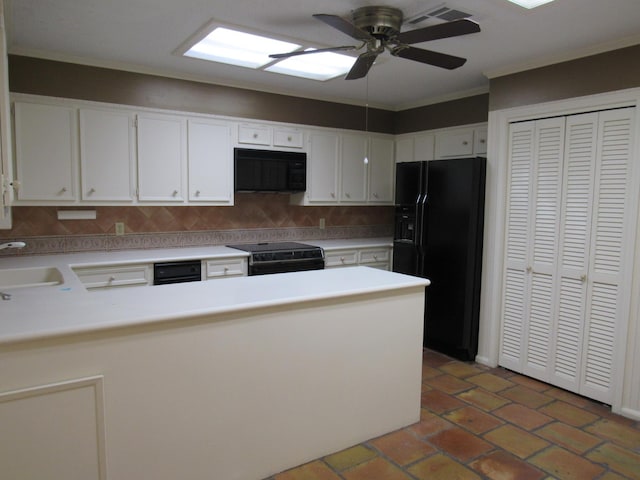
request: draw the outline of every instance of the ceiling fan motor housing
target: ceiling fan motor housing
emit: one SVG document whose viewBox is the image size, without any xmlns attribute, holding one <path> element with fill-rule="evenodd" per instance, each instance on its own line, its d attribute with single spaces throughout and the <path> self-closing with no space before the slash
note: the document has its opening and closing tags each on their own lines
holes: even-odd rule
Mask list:
<svg viewBox="0 0 640 480">
<path fill-rule="evenodd" d="M 364 6 L 353 11 L 352 18 L 355 26 L 367 32 L 371 35 L 377 38 L 387 39 L 396 35 L 400 32 L 403 19 L 402 11 L 396 8 L 380 6 Z"/>
</svg>

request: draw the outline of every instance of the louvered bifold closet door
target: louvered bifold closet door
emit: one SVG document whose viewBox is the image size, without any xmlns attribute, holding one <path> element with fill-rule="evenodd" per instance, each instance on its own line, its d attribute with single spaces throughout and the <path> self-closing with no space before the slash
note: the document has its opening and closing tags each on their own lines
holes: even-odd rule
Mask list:
<svg viewBox="0 0 640 480">
<path fill-rule="evenodd" d="M 522 371 L 523 359 L 525 318 L 528 314 L 528 293 L 529 288 L 527 270 L 529 263 L 529 248 L 533 165 L 535 128 L 535 121 L 511 124 L 509 131 L 509 163 L 505 252 L 505 271 L 503 291 L 502 321 L 499 364 L 516 371 Z"/>
<path fill-rule="evenodd" d="M 583 344 L 587 271 L 589 267 L 590 240 L 597 138 L 597 113 L 592 113 L 567 117 L 563 185 L 562 213 L 558 269 L 558 299 L 552 348 L 553 369 L 551 383 L 575 392 L 579 391 L 581 360 Z"/>
<path fill-rule="evenodd" d="M 612 403 L 615 386 L 621 379 L 622 372 L 614 371 L 617 353 L 624 350 L 626 339 L 621 333 L 622 323 L 627 321 L 629 313 L 631 274 L 634 241 L 635 209 L 631 207 L 631 200 L 636 197 L 632 192 L 632 137 L 634 117 L 634 109 L 629 108 L 598 113 L 598 146 L 596 155 L 595 182 L 591 240 L 590 265 L 586 280 L 587 286 L 584 346 L 582 352 L 582 369 L 580 393 L 606 403 Z"/>
<path fill-rule="evenodd" d="M 508 203 L 506 239 L 504 289 L 500 359 L 501 365 L 545 380 L 549 373 L 550 320 L 555 296 L 554 282 L 556 266 L 560 209 L 561 180 L 564 134 L 564 119 L 557 118 L 529 122 L 517 123 L 510 126 Z"/>
<path fill-rule="evenodd" d="M 550 346 L 554 328 L 552 322 L 557 294 L 556 279 L 562 186 L 565 131 L 565 118 L 552 118 L 536 121 L 535 137 L 536 151 L 533 174 L 531 261 L 528 267 L 530 282 L 529 316 L 524 334 L 526 355 L 523 373 L 547 381 L 551 373 Z"/>
</svg>

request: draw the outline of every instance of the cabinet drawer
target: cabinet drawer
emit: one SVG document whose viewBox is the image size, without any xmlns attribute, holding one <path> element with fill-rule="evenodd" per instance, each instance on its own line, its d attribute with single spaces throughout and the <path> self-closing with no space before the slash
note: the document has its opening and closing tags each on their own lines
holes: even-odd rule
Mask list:
<svg viewBox="0 0 640 480">
<path fill-rule="evenodd" d="M 141 286 L 149 285 L 151 276 L 151 266 L 146 264 L 114 267 L 82 268 L 73 269 L 80 280 L 87 289 L 109 288 L 114 287 Z"/>
<path fill-rule="evenodd" d="M 350 265 L 357 265 L 357 250 L 346 250 L 344 251 L 325 252 L 325 266 L 330 267 Z"/>
<path fill-rule="evenodd" d="M 369 250 L 360 250 L 360 256 L 359 263 L 364 264 L 388 262 L 390 256 L 389 249 L 373 249 Z"/>
<path fill-rule="evenodd" d="M 238 133 L 238 142 L 240 143 L 262 145 L 271 145 L 271 128 L 266 126 L 254 125 L 240 125 Z"/>
<path fill-rule="evenodd" d="M 210 260 L 206 261 L 206 275 L 207 279 L 247 275 L 247 260 L 244 258 L 240 258 L 236 259 Z"/>
<path fill-rule="evenodd" d="M 302 131 L 296 130 L 284 130 L 275 130 L 274 132 L 273 145 L 279 147 L 302 148 L 304 142 L 303 138 L 304 136 Z"/>
</svg>

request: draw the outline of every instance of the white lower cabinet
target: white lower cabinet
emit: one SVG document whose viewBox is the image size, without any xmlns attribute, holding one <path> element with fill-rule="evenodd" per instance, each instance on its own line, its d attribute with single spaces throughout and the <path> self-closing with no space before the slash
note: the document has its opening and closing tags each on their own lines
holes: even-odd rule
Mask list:
<svg viewBox="0 0 640 480">
<path fill-rule="evenodd" d="M 6 434 L 0 450 L 0 464 L 2 468 L 2 477 L 8 479 L 39 479 L 106 480 L 106 437 L 103 384 L 103 376 L 96 376 L 43 385 L 37 385 L 25 389 L 0 392 L 0 425 Z"/>
<path fill-rule="evenodd" d="M 362 248 L 331 250 L 325 250 L 325 268 L 331 268 L 364 265 L 385 270 L 391 270 L 391 257 L 392 247 L 374 247 L 372 248 Z"/>
<path fill-rule="evenodd" d="M 121 287 L 147 286 L 153 284 L 153 269 L 151 264 L 136 264 L 134 265 L 104 266 L 90 267 L 81 267 L 73 268 L 74 273 L 76 274 L 84 286 L 89 290 L 103 289 Z"/>
<path fill-rule="evenodd" d="M 509 163 L 501 342 L 499 363 L 503 366 L 611 405 L 622 378 L 621 358 L 626 346 L 626 326 L 629 320 L 630 290 L 635 238 L 636 188 L 633 179 L 633 141 L 634 109 L 621 109 L 511 124 L 509 135 Z"/>
<path fill-rule="evenodd" d="M 247 260 L 246 256 L 241 258 L 236 258 L 214 259 L 206 261 L 206 279 L 211 279 L 232 277 L 241 276 L 246 276 L 248 272 Z"/>
</svg>

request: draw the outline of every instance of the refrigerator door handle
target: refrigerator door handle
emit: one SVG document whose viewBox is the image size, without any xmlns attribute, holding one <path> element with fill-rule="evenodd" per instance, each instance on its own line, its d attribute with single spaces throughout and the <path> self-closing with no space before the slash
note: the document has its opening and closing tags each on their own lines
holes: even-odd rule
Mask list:
<svg viewBox="0 0 640 480">
<path fill-rule="evenodd" d="M 428 229 L 426 228 L 427 220 L 427 195 L 426 192 L 423 196 L 420 207 L 420 224 L 419 229 L 420 233 L 417 239 L 419 245 L 423 247 L 427 245 L 427 237 Z"/>
<path fill-rule="evenodd" d="M 422 217 L 422 204 L 423 206 L 422 198 L 424 194 L 420 193 L 416 201 L 415 216 L 415 222 L 414 245 L 418 246 L 421 245 L 423 222 L 421 221 Z"/>
</svg>

